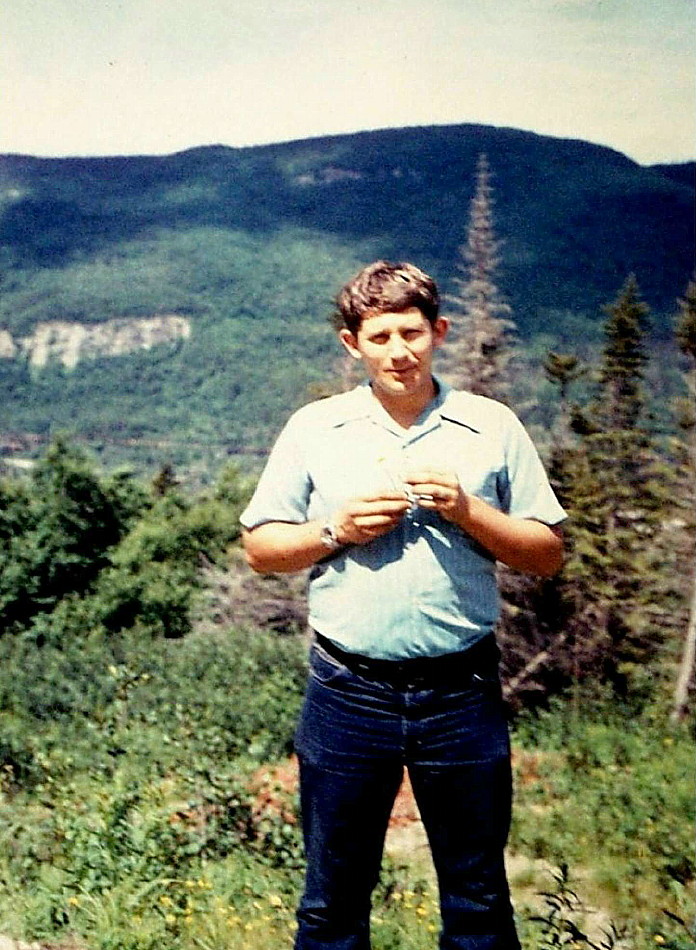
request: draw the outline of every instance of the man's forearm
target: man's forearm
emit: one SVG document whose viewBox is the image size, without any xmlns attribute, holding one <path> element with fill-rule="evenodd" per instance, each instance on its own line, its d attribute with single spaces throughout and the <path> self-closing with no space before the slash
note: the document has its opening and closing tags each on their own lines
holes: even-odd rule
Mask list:
<svg viewBox="0 0 696 950">
<path fill-rule="evenodd" d="M 270 522 L 244 532 L 242 536 L 248 563 L 256 571 L 261 573 L 294 572 L 310 567 L 332 551 L 322 540 L 323 528 L 326 522 L 317 520 L 303 523 Z M 393 529 L 399 522 L 409 507 L 409 502 L 404 493 L 388 492 L 365 498 L 354 499 L 348 502 L 330 518 L 338 545 L 366 544 Z"/>
<path fill-rule="evenodd" d="M 530 519 L 514 518 L 494 508 L 482 499 L 462 493 L 462 500 L 450 519 L 490 552 L 495 558 L 513 569 L 546 577 L 553 576 L 561 568 L 563 561 L 563 542 L 561 530 Z"/>
<path fill-rule="evenodd" d="M 242 539 L 247 561 L 254 571 L 261 573 L 290 573 L 309 568 L 331 552 L 322 541 L 322 521 L 311 521 L 300 524 L 273 522 L 243 532 Z"/>
</svg>

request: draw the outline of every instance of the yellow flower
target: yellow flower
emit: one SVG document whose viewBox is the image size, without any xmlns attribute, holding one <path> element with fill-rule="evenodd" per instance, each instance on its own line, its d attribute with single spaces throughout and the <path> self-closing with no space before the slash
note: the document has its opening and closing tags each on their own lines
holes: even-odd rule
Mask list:
<svg viewBox="0 0 696 950">
<path fill-rule="evenodd" d="M 79 898 L 76 896 L 73 896 L 69 897 L 67 903 L 71 906 L 75 906 L 73 907 L 79 906 L 80 902 Z"/>
<path fill-rule="evenodd" d="M 653 939 L 656 944 L 661 945 L 665 943 L 665 938 L 660 934 L 656 934 Z"/>
</svg>

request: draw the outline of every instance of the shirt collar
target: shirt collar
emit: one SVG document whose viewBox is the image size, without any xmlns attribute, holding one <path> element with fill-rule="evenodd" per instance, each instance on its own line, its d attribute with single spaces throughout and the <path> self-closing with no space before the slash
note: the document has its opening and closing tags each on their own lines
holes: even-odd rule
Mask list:
<svg viewBox="0 0 696 950">
<path fill-rule="evenodd" d="M 417 427 L 420 431 L 426 424 L 430 428 L 444 420 L 466 427 L 476 432 L 480 431 L 477 415 L 473 410 L 473 402 L 477 399 L 472 394 L 455 389 L 435 376 L 438 392 L 435 398 L 425 409 L 412 428 Z M 364 382 L 344 395 L 341 400 L 340 410 L 334 415 L 332 421 L 335 428 L 352 421 L 365 418 L 370 418 L 383 425 L 388 415 L 371 391 L 369 382 Z"/>
</svg>

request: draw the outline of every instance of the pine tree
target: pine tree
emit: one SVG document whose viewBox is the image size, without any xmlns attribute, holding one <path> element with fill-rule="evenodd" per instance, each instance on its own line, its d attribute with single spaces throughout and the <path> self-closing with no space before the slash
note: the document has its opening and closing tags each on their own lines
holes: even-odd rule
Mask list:
<svg viewBox="0 0 696 950">
<path fill-rule="evenodd" d="M 525 656 L 519 646 L 510 685 L 524 692 L 534 686 L 545 689 L 586 677 L 612 683 L 615 688 L 639 694 L 643 686 L 651 689 L 649 661 L 655 657 L 665 639 L 675 631 L 677 556 L 667 537 L 674 482 L 669 466 L 662 460 L 650 431 L 644 377 L 648 358 L 645 341 L 649 314 L 633 278 L 629 278 L 615 301 L 606 310 L 605 341 L 596 375 L 596 389 L 589 405 L 582 410 L 569 404 L 569 389 L 583 371 L 573 356 L 551 353 L 544 364 L 547 376 L 559 389 L 561 412 L 548 468 L 552 484 L 569 517 L 565 530 L 568 553 L 562 574 L 517 596 L 509 642 L 524 643 Z M 537 628 L 525 618 L 538 616 Z"/>
<path fill-rule="evenodd" d="M 641 299 L 635 277 L 631 274 L 615 302 L 606 308 L 608 316 L 604 330 L 605 342 L 603 350 L 603 362 L 600 374 L 601 397 L 593 406 L 594 414 L 603 429 L 607 431 L 636 431 L 645 408 L 645 400 L 643 390 L 644 367 L 648 360 L 645 344 L 645 337 L 648 326 L 648 308 Z"/>
<path fill-rule="evenodd" d="M 617 685 L 635 685 L 642 664 L 656 653 L 669 625 L 667 603 L 670 595 L 663 583 L 666 554 L 659 540 L 669 495 L 666 473 L 648 426 L 644 379 L 648 356 L 646 346 L 649 310 L 642 300 L 635 278 L 631 276 L 606 312 L 604 342 L 596 392 L 587 412 L 575 414 L 575 428 L 580 437 L 575 453 L 574 470 L 566 502 L 571 510 L 570 532 L 574 548 L 565 573 L 577 606 L 594 617 L 587 645 L 589 653 L 599 651 L 605 676 Z"/>
<path fill-rule="evenodd" d="M 451 339 L 445 351 L 445 371 L 455 385 L 474 393 L 504 400 L 509 388 L 508 364 L 511 356 L 511 337 L 516 326 L 510 316 L 511 309 L 504 299 L 496 283 L 501 244 L 496 238 L 493 217 L 493 200 L 490 169 L 486 155 L 481 153 L 478 163 L 474 196 L 471 203 L 466 242 L 460 249 L 461 260 L 458 266 L 459 275 L 453 279 L 458 293 L 447 297 L 456 309 L 452 317 Z"/>
<path fill-rule="evenodd" d="M 685 439 L 689 487 L 687 491 L 692 513 L 694 507 L 696 471 L 696 280 L 689 283 L 684 299 L 678 301 L 679 310 L 675 334 L 678 345 L 686 361 L 684 376 L 687 392 L 687 398 L 680 413 L 680 423 Z M 690 608 L 672 709 L 672 722 L 679 722 L 687 712 L 690 685 L 693 677 L 696 657 L 696 569 L 692 569 Z"/>
</svg>

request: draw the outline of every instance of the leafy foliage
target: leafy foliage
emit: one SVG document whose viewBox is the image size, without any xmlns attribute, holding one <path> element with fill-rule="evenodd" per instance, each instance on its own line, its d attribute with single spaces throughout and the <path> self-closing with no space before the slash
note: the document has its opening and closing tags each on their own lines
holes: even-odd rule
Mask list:
<svg viewBox="0 0 696 950">
<path fill-rule="evenodd" d="M 122 472 L 102 478 L 86 455 L 61 439 L 54 443 L 26 481 L 0 481 L 1 524 L 0 549 L 0 619 L 5 632 L 28 632 L 37 643 L 63 637 L 63 626 L 115 631 L 136 626 L 149 635 L 181 636 L 190 629 L 190 617 L 203 565 L 221 559 L 228 545 L 239 536 L 238 517 L 249 491 L 240 475 L 230 467 L 223 473 L 218 491 L 193 503 L 172 488 L 163 494 L 148 493 Z"/>
</svg>

